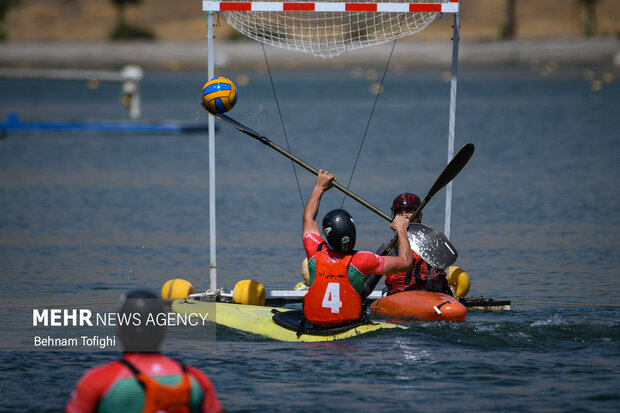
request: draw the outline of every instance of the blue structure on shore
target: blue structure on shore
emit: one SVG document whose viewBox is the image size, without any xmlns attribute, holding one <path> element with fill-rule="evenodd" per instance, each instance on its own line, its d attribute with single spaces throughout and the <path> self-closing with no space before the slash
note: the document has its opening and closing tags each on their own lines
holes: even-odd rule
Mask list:
<svg viewBox="0 0 620 413">
<path fill-rule="evenodd" d="M 4 137 L 10 132 L 47 131 L 83 131 L 106 132 L 141 133 L 149 132 L 162 133 L 188 133 L 203 132 L 208 130 L 208 125 L 206 122 L 202 123 L 186 123 L 174 121 L 62 121 L 22 121 L 17 113 L 10 113 L 7 117 L 6 122 L 0 122 L 0 134 Z"/>
</svg>

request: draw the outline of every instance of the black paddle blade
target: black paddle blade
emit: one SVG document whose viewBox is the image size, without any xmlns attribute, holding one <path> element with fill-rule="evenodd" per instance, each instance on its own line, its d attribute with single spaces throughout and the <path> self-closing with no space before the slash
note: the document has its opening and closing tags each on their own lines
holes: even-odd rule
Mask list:
<svg viewBox="0 0 620 413">
<path fill-rule="evenodd" d="M 430 265 L 436 268 L 445 269 L 454 263 L 458 257 L 456 249 L 450 242 L 444 234 L 426 225 L 414 223 L 409 225 L 408 232 L 408 236 L 411 247 L 411 249 Z"/>
<path fill-rule="evenodd" d="M 429 199 L 456 177 L 468 162 L 474 153 L 475 147 L 472 143 L 467 143 L 460 149 L 444 169 L 432 187 L 427 196 Z"/>
<path fill-rule="evenodd" d="M 205 104 L 201 101 L 201 107 L 210 114 L 220 121 L 256 139 L 262 140 L 263 138 L 256 132 L 226 115 L 218 113 L 214 113 L 208 110 Z"/>
</svg>

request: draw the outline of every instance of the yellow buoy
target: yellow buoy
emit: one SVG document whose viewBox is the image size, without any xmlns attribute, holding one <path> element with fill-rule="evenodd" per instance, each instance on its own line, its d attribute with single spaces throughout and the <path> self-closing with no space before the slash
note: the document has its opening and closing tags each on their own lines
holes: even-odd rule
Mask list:
<svg viewBox="0 0 620 413">
<path fill-rule="evenodd" d="M 191 283 L 185 280 L 181 279 L 171 279 L 165 283 L 162 287 L 161 292 L 161 297 L 166 300 L 175 299 L 187 298 L 189 295 L 194 293 L 194 289 Z"/>
<path fill-rule="evenodd" d="M 459 267 L 455 266 L 449 266 L 448 280 L 449 284 L 452 288 L 456 297 L 465 297 L 470 289 L 470 279 L 468 275 L 464 270 Z"/>
<path fill-rule="evenodd" d="M 235 303 L 249 305 L 257 305 L 261 306 L 265 304 L 265 300 L 266 294 L 264 286 L 260 282 L 253 280 L 243 280 L 238 282 L 237 282 L 233 290 L 233 294 L 232 301 Z"/>
<path fill-rule="evenodd" d="M 310 278 L 308 264 L 308 259 L 306 258 L 305 257 L 302 263 L 302 276 L 305 284 L 309 286 L 310 284 Z"/>
<path fill-rule="evenodd" d="M 309 288 L 309 286 L 303 282 L 299 282 L 294 288 L 295 291 L 304 290 L 308 290 Z"/>
</svg>

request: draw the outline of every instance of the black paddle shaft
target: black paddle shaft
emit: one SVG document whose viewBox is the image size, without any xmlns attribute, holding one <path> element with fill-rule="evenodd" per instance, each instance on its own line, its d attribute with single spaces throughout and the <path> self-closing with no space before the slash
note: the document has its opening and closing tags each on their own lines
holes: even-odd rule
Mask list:
<svg viewBox="0 0 620 413">
<path fill-rule="evenodd" d="M 216 114 L 209 112 L 216 118 L 221 121 L 270 147 L 299 165 L 313 174 L 318 176 L 318 170 L 290 153 L 268 139 L 249 128 L 226 115 L 222 114 Z M 381 217 L 389 222 L 393 221 L 391 217 L 371 204 L 366 201 L 337 182 L 333 181 L 331 185 Z"/>
</svg>

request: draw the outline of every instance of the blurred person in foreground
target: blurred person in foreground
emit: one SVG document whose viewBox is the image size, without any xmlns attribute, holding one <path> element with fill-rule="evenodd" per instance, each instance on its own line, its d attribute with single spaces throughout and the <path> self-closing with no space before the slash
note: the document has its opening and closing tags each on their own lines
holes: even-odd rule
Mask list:
<svg viewBox="0 0 620 413">
<path fill-rule="evenodd" d="M 164 412 L 173 413 L 206 412 L 213 413 L 223 411 L 212 383 L 205 375 L 195 368 L 180 363 L 159 353 L 166 331 L 166 326 L 146 322 L 149 316 L 153 317 L 166 312 L 163 300 L 153 293 L 145 290 L 136 290 L 127 294 L 122 300 L 116 330 L 123 347 L 122 359 L 89 369 L 79 380 L 65 409 L 67 413 L 88 412 Z M 123 316 L 128 317 L 139 317 L 142 323 L 120 323 Z"/>
</svg>

